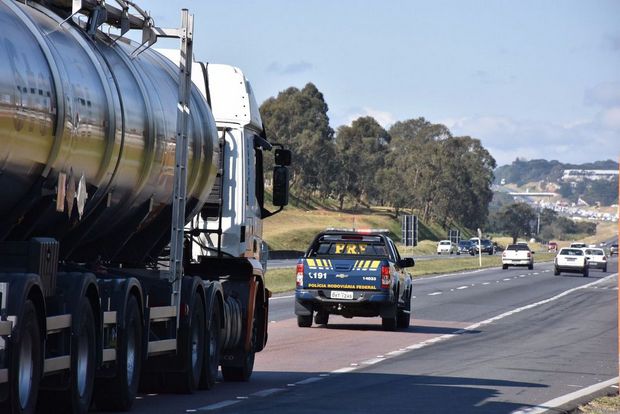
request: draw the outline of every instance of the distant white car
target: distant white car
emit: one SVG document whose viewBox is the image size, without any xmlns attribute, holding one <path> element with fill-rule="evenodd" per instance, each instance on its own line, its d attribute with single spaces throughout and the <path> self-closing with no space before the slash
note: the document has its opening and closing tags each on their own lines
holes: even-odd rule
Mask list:
<svg viewBox="0 0 620 414">
<path fill-rule="evenodd" d="M 607 258 L 604 250 L 599 248 L 589 248 L 585 249 L 585 253 L 587 261 L 588 261 L 589 267 L 601 269 L 603 272 L 607 272 Z"/>
<path fill-rule="evenodd" d="M 441 254 L 443 253 L 448 254 L 452 254 L 457 252 L 457 248 L 455 244 L 449 240 L 442 240 L 438 242 L 437 247 L 437 254 Z"/>
<path fill-rule="evenodd" d="M 585 243 L 579 242 L 574 242 L 570 244 L 570 248 L 585 248 L 587 247 Z"/>
<path fill-rule="evenodd" d="M 558 253 L 554 260 L 554 275 L 559 275 L 563 272 L 578 273 L 582 273 L 584 277 L 588 277 L 589 271 L 589 267 L 587 258 L 583 248 L 562 248 Z"/>
</svg>

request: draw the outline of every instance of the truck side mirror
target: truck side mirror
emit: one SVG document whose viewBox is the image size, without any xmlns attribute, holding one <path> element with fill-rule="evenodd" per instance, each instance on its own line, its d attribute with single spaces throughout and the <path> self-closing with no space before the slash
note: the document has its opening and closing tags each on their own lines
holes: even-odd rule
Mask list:
<svg viewBox="0 0 620 414">
<path fill-rule="evenodd" d="M 278 148 L 276 149 L 275 150 L 275 165 L 280 166 L 290 166 L 291 164 L 291 157 L 292 159 L 291 151 L 286 149 Z"/>
<path fill-rule="evenodd" d="M 289 171 L 288 167 L 279 165 L 273 168 L 273 205 L 278 207 L 282 207 L 288 205 L 289 191 Z M 289 153 L 289 162 L 290 160 L 290 150 Z"/>
</svg>

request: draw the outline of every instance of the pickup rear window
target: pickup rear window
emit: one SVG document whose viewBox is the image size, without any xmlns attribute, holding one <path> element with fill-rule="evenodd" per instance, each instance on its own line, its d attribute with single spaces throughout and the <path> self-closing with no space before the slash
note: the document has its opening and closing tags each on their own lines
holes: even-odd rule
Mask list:
<svg viewBox="0 0 620 414">
<path fill-rule="evenodd" d="M 570 248 L 568 249 L 562 249 L 559 254 L 559 255 L 574 256 L 583 256 L 584 254 L 584 252 L 583 251 L 579 249 L 574 249 Z"/>
<path fill-rule="evenodd" d="M 526 245 L 522 245 L 515 244 L 507 246 L 506 250 L 525 250 L 529 251 L 530 250 L 528 246 Z"/>
<path fill-rule="evenodd" d="M 365 256 L 379 256 L 384 257 L 388 256 L 388 249 L 383 239 L 377 236 L 350 236 L 346 235 L 340 236 L 330 235 L 326 235 L 317 239 L 310 248 L 307 255 L 310 257 L 314 256 L 323 255 L 340 256 L 338 255 Z"/>
</svg>

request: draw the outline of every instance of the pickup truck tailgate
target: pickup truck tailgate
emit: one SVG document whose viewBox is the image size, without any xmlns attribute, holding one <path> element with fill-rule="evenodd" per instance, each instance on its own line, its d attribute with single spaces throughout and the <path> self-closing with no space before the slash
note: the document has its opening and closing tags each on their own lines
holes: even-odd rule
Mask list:
<svg viewBox="0 0 620 414">
<path fill-rule="evenodd" d="M 382 266 L 389 266 L 387 260 L 365 259 L 347 259 L 315 258 L 307 258 L 302 260 L 303 270 L 303 288 L 312 289 L 349 290 L 381 290 L 381 270 Z"/>
</svg>

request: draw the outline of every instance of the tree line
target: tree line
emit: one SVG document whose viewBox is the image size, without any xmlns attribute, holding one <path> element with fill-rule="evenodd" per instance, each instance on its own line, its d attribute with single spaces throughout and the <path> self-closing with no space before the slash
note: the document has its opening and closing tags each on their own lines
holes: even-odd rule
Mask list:
<svg viewBox="0 0 620 414">
<path fill-rule="evenodd" d="M 271 141 L 283 144 L 293 151 L 291 193 L 299 197 L 314 196 L 335 199 L 340 209 L 353 205 L 376 205 L 393 207 L 397 214 L 404 209 L 418 214 L 423 221 L 433 220 L 444 227 L 456 222 L 472 229 L 482 226 L 487 220 L 489 204 L 493 194 L 491 188 L 496 162 L 479 140 L 468 136 L 454 136 L 446 126 L 432 123 L 421 117 L 398 121 L 386 131 L 372 116 L 359 117 L 349 125 L 343 125 L 334 130 L 329 126 L 328 107 L 321 92 L 309 82 L 303 89 L 292 87 L 265 101 L 260 108 L 267 135 Z"/>
</svg>

